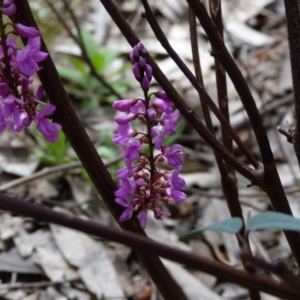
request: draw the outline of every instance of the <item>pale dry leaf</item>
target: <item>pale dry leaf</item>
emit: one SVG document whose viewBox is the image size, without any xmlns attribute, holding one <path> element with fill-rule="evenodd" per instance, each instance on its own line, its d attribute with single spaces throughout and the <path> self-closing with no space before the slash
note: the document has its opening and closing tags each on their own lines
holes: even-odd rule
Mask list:
<svg viewBox="0 0 300 300">
<path fill-rule="evenodd" d="M 118 282 L 116 271 L 108 257 L 105 249 L 101 242 L 97 242 L 85 234 L 59 226 L 51 224 L 50 226 L 53 237 L 58 247 L 63 255 L 70 264 L 79 268 L 78 272 L 80 277 L 83 281 L 88 289 L 90 291 L 101 297 L 102 295 L 106 297 L 124 297 L 124 293 Z"/>
<path fill-rule="evenodd" d="M 4 295 L 4 299 L 7 300 L 20 300 L 26 296 L 26 295 L 25 291 L 24 291 L 20 289 L 21 290 L 10 291 Z"/>
<path fill-rule="evenodd" d="M 47 295 L 50 299 L 55 300 L 68 300 L 68 298 L 67 298 L 63 295 L 55 288 L 51 286 L 49 287 L 47 287 L 46 292 Z"/>
<path fill-rule="evenodd" d="M 13 239 L 17 249 L 19 253 L 22 257 L 27 257 L 31 255 L 36 247 L 41 246 L 48 244 L 51 240 L 51 235 L 49 231 L 43 230 L 38 230 L 32 233 L 28 233 L 27 231 L 23 230 L 21 230 L 17 236 Z"/>
<path fill-rule="evenodd" d="M 25 274 L 42 274 L 42 270 L 37 266 L 31 258 L 25 259 L 22 258 L 18 253 L 16 248 L 12 248 L 10 251 L 6 252 L 1 252 L 0 255 L 0 271 L 5 272 L 9 272 L 13 273 L 13 272 Z"/>
<path fill-rule="evenodd" d="M 20 300 L 38 300 L 39 293 L 37 292 L 35 292 L 31 294 L 26 296 Z"/>
<path fill-rule="evenodd" d="M 33 260 L 38 264 L 39 264 L 45 273 L 51 281 L 61 281 L 74 279 L 78 277 L 75 271 L 68 266 L 68 265 L 54 243 L 52 241 L 43 246 L 36 247 L 36 252 L 33 256 Z"/>
<path fill-rule="evenodd" d="M 6 240 L 11 238 L 15 236 L 18 232 L 22 230 L 23 226 L 23 219 L 19 217 L 14 217 L 7 213 L 4 213 L 0 215 L 0 225 L 1 223 L 0 232 L 0 239 L 2 240 Z"/>
<path fill-rule="evenodd" d="M 224 299 L 207 287 L 194 276 L 180 265 L 176 263 L 163 259 L 163 262 L 169 272 L 181 288 L 189 300 L 222 300 Z"/>
<path fill-rule="evenodd" d="M 227 31 L 242 42 L 257 47 L 259 47 L 275 42 L 274 38 L 272 38 L 272 37 L 255 30 L 248 26 L 242 23 L 232 19 L 230 20 L 229 20 L 224 24 Z"/>
</svg>

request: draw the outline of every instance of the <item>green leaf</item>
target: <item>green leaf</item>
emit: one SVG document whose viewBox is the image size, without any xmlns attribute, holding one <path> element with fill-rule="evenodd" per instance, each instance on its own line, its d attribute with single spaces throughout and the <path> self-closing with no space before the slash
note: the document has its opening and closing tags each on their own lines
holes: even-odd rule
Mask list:
<svg viewBox="0 0 300 300">
<path fill-rule="evenodd" d="M 66 79 L 70 81 L 82 85 L 80 86 L 85 86 L 86 84 L 86 78 L 79 70 L 75 70 L 72 68 L 60 66 L 57 66 L 57 69 L 61 77 Z"/>
<path fill-rule="evenodd" d="M 80 30 L 81 34 L 81 35 L 85 49 L 86 49 L 87 55 L 91 58 L 97 50 L 97 45 L 92 35 L 88 32 L 84 30 Z M 79 37 L 78 32 L 76 35 L 79 40 Z"/>
<path fill-rule="evenodd" d="M 119 55 L 120 54 L 119 51 L 106 47 L 101 47 L 97 52 L 102 55 L 105 59 L 104 61 L 103 70 L 111 64 Z"/>
<path fill-rule="evenodd" d="M 278 212 L 274 212 L 268 211 L 270 212 L 264 212 L 256 215 L 249 219 L 247 223 L 247 230 L 250 231 L 268 229 L 278 229 L 292 231 L 300 231 L 300 219 L 294 218 L 293 216 L 286 214 Z"/>
<path fill-rule="evenodd" d="M 76 57 L 71 57 L 71 55 L 68 59 L 70 63 L 71 64 L 79 71 L 83 74 L 86 75 L 88 75 L 88 72 L 86 63 L 81 59 Z"/>
<path fill-rule="evenodd" d="M 112 150 L 111 148 L 105 146 L 101 146 L 97 148 L 97 151 L 100 156 L 104 158 L 112 159 L 115 158 L 115 154 Z"/>
<path fill-rule="evenodd" d="M 104 71 L 105 65 L 105 58 L 101 53 L 97 52 L 93 54 L 91 58 L 92 63 L 97 73 L 100 74 Z"/>
<path fill-rule="evenodd" d="M 187 234 L 180 237 L 179 240 L 182 241 L 186 241 L 198 235 L 204 231 L 210 230 L 222 232 L 233 233 L 238 233 L 241 229 L 243 225 L 243 221 L 238 217 L 234 217 L 232 218 L 226 219 L 221 221 L 205 227 L 199 228 L 193 230 Z"/>
</svg>

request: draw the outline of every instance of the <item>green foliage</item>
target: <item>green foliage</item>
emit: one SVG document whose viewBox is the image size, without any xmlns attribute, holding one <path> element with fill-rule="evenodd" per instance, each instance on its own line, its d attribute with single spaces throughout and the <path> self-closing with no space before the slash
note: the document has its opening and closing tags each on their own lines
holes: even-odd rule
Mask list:
<svg viewBox="0 0 300 300">
<path fill-rule="evenodd" d="M 96 148 L 99 155 L 103 158 L 105 158 L 111 160 L 115 159 L 117 155 L 116 152 L 114 143 L 112 141 L 112 137 L 108 132 L 104 132 L 101 136 L 102 140 L 102 145 Z M 121 160 L 116 163 L 110 166 L 109 169 L 109 170 L 114 171 L 124 167 L 124 163 L 123 160 Z"/>
<path fill-rule="evenodd" d="M 115 95 L 112 95 L 110 90 L 100 83 L 98 79 L 90 75 L 90 69 L 86 62 L 77 57 L 68 56 L 69 67 L 58 65 L 57 68 L 61 77 L 68 82 L 67 87 L 68 93 L 72 94 L 81 100 L 82 105 L 87 106 L 96 106 L 102 101 L 104 101 L 111 104 L 115 100 Z M 118 51 L 106 47 L 102 47 L 99 49 L 92 36 L 87 32 L 81 29 L 81 35 L 88 56 L 97 74 L 103 76 L 104 73 L 119 55 Z M 125 78 L 118 76 L 131 65 L 127 63 L 121 67 L 104 79 L 119 93 L 122 94 L 126 92 L 128 88 L 128 84 Z"/>
<path fill-rule="evenodd" d="M 193 238 L 203 232 L 209 230 L 222 232 L 233 233 L 238 233 L 241 229 L 243 225 L 243 221 L 238 217 L 233 217 L 235 218 L 229 218 L 205 227 L 199 228 L 193 230 L 187 234 L 180 237 L 179 240 L 182 241 L 186 241 Z"/>
<path fill-rule="evenodd" d="M 41 145 L 40 149 L 34 149 L 35 154 L 37 155 L 42 163 L 49 165 L 58 165 L 70 162 L 71 161 L 75 159 L 73 158 L 68 155 L 68 151 L 70 147 L 70 145 L 62 131 L 59 131 L 59 135 L 58 139 L 56 143 L 50 143 L 44 140 L 42 136 L 39 134 L 36 135 L 38 139 L 39 144 Z"/>
<path fill-rule="evenodd" d="M 267 211 L 256 215 L 250 218 L 247 223 L 246 226 L 247 231 L 251 231 L 271 229 L 276 229 L 290 231 L 300 231 L 300 220 L 290 215 L 278 212 Z M 238 233 L 242 227 L 243 221 L 237 217 L 227 219 L 213 224 L 202 228 L 195 229 L 187 234 L 180 237 L 179 240 L 186 241 L 193 238 L 198 235 L 204 231 L 209 230 L 232 233 Z"/>
</svg>

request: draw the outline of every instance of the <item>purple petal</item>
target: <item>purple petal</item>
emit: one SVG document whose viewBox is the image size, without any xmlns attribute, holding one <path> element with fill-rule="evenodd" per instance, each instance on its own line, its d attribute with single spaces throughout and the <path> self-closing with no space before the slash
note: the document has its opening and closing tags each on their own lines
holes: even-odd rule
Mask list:
<svg viewBox="0 0 300 300">
<path fill-rule="evenodd" d="M 11 16 L 15 14 L 16 12 L 16 7 L 14 3 L 12 3 L 12 4 L 8 6 L 5 8 L 3 8 L 2 13 L 5 15 Z"/>
<path fill-rule="evenodd" d="M 138 81 L 142 78 L 141 77 L 140 67 L 138 63 L 135 63 L 132 68 L 132 71 L 135 77 Z"/>
<path fill-rule="evenodd" d="M 20 37 L 27 38 L 32 38 L 40 36 L 40 32 L 34 27 L 29 27 L 22 24 L 16 24 L 15 27 L 17 32 Z"/>
<path fill-rule="evenodd" d="M 128 220 L 132 217 L 133 213 L 133 206 L 131 205 L 127 207 L 121 215 L 119 219 L 119 222 L 123 222 Z"/>
<path fill-rule="evenodd" d="M 135 119 L 137 117 L 136 114 L 130 113 L 129 114 L 116 117 L 115 120 L 115 122 L 119 124 L 119 125 L 123 125 L 127 124 L 131 121 Z"/>
<path fill-rule="evenodd" d="M 147 212 L 146 210 L 142 210 L 139 214 L 139 221 L 142 228 L 145 229 L 147 225 Z"/>
<path fill-rule="evenodd" d="M 112 106 L 117 110 L 122 112 L 126 112 L 127 111 L 133 106 L 134 102 L 130 99 L 131 100 L 125 99 L 123 100 L 121 100 L 115 101 L 113 105 Z"/>
<path fill-rule="evenodd" d="M 116 197 L 115 202 L 124 207 L 129 207 L 130 204 L 126 201 L 125 200 L 120 198 L 117 198 Z"/>
<path fill-rule="evenodd" d="M 148 76 L 144 76 L 142 81 L 141 85 L 144 90 L 148 90 L 150 85 L 150 82 L 148 78 L 146 77 Z"/>
</svg>

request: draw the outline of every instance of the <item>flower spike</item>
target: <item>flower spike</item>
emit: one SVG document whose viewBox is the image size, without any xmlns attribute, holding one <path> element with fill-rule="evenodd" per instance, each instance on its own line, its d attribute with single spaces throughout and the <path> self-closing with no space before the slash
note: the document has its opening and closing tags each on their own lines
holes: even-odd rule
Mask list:
<svg viewBox="0 0 300 300">
<path fill-rule="evenodd" d="M 173 111 L 172 103 L 165 92 L 158 92 L 154 94 L 156 98 L 152 99 L 147 95 L 152 77 L 152 68 L 147 63 L 146 57 L 147 51 L 141 42 L 135 46 L 130 54 L 130 60 L 133 66 L 132 71 L 136 79 L 140 84 L 145 96 L 144 98 L 129 99 L 119 100 L 114 102 L 113 107 L 119 111 L 125 113 L 116 117 L 115 120 L 118 125 L 116 134 L 113 139 L 113 143 L 123 146 L 125 150 L 123 155 L 126 167 L 117 171 L 120 187 L 115 193 L 117 203 L 125 208 L 119 219 L 120 223 L 126 221 L 137 215 L 142 228 L 145 228 L 147 224 L 147 213 L 149 210 L 153 211 L 155 219 L 162 220 L 162 216 L 169 216 L 169 212 L 165 212 L 160 208 L 161 203 L 168 203 L 173 200 L 177 202 L 185 201 L 186 194 L 179 190 L 185 185 L 184 179 L 179 176 L 179 172 L 182 168 L 182 161 L 181 156 L 183 153 L 183 147 L 177 144 L 170 147 L 164 147 L 163 144 L 164 137 L 172 135 L 176 133 L 176 126 L 179 121 L 179 110 Z M 165 171 L 160 169 L 160 163 L 165 162 L 166 160 L 172 171 Z M 133 128 L 130 122 L 135 120 L 135 124 L 140 123 L 140 128 Z M 154 156 L 154 147 L 160 153 Z"/>
</svg>

